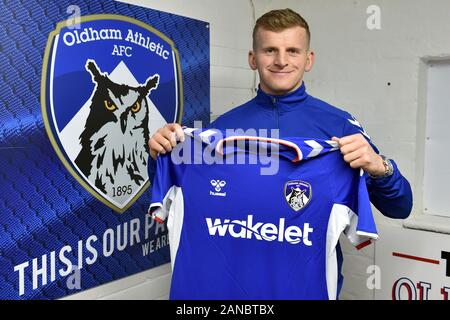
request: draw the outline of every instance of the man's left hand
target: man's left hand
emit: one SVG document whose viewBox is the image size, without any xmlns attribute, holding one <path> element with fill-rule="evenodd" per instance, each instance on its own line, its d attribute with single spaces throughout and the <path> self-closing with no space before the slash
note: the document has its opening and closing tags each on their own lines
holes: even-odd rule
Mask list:
<svg viewBox="0 0 450 320">
<path fill-rule="evenodd" d="M 366 172 L 374 176 L 380 176 L 384 174 L 386 169 L 383 163 L 383 159 L 375 152 L 369 143 L 362 134 L 355 134 L 339 138 L 333 136 L 332 140 L 338 143 L 341 152 L 344 156 L 344 160 L 353 168 L 362 168 Z"/>
</svg>

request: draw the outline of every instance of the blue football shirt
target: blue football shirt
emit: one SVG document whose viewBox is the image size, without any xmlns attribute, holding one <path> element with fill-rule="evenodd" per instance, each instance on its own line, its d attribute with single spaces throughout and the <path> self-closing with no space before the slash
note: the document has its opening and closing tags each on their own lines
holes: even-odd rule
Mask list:
<svg viewBox="0 0 450 320">
<path fill-rule="evenodd" d="M 172 264 L 171 299 L 336 299 L 338 275 L 336 246 L 340 235 L 344 232 L 350 241 L 359 249 L 378 237 L 372 213 L 365 181 L 361 171 L 352 169 L 343 159 L 334 141 L 293 137 L 277 139 L 249 136 L 225 136 L 222 131 L 185 128 L 186 140 L 176 146 L 172 153 L 158 156 L 156 173 L 154 178 L 150 211 L 153 218 L 159 222 L 167 221 Z"/>
</svg>

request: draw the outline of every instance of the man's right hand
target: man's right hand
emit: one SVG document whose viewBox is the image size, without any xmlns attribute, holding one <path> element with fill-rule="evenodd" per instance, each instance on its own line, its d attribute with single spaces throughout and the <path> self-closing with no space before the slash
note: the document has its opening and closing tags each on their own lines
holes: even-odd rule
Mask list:
<svg viewBox="0 0 450 320">
<path fill-rule="evenodd" d="M 170 123 L 157 130 L 150 139 L 148 143 L 150 151 L 150 156 L 155 160 L 158 154 L 164 154 L 171 151 L 176 145 L 178 140 L 179 141 L 183 142 L 185 138 L 184 133 L 180 125 L 176 123 Z"/>
</svg>

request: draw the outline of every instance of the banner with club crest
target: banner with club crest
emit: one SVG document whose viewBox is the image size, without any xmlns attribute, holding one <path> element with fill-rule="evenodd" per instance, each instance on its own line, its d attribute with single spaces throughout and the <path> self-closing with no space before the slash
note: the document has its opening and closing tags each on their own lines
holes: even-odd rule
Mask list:
<svg viewBox="0 0 450 320">
<path fill-rule="evenodd" d="M 179 122 L 191 127 L 196 119 L 209 124 L 209 23 L 146 8 L 105 0 L 93 1 L 60 1 L 56 3 L 39 1 L 0 3 L 2 43 L 0 53 L 2 72 L 0 158 L 1 182 L 0 206 L 2 231 L 0 235 L 0 299 L 55 299 L 170 262 L 166 225 L 155 224 L 146 213 L 150 200 L 152 177 L 148 177 L 149 152 L 147 141 L 152 134 L 166 123 Z"/>
</svg>

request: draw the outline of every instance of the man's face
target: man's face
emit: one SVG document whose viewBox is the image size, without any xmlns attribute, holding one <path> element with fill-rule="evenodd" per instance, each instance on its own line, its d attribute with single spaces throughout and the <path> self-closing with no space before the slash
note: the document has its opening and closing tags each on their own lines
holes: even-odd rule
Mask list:
<svg viewBox="0 0 450 320">
<path fill-rule="evenodd" d="M 275 32 L 259 28 L 256 34 L 255 49 L 249 52 L 249 65 L 254 70 L 258 70 L 261 89 L 268 94 L 277 95 L 282 95 L 295 90 L 301 86 L 304 73 L 310 71 L 312 67 L 314 56 L 313 52 L 309 51 L 306 30 L 298 26 Z"/>
</svg>

